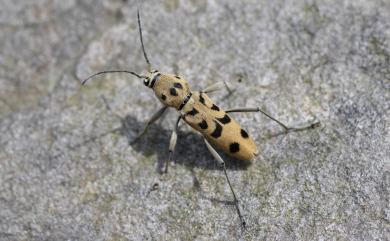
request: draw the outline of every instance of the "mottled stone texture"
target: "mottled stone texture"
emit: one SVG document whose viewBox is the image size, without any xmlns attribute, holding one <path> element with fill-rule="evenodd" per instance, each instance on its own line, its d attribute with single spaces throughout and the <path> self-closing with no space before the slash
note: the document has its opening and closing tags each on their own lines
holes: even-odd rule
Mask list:
<svg viewBox="0 0 390 241">
<path fill-rule="evenodd" d="M 136 2 L 121 0 L 43 0 L 25 1 L 0 0 L 0 240 L 290 240 L 387 240 L 390 236 L 390 209 L 389 205 L 390 165 L 390 2 L 386 0 L 267 1 L 263 0 L 228 1 L 145 0 L 141 7 L 146 48 L 154 67 L 165 72 L 177 72 L 189 81 L 194 89 L 199 89 L 224 78 L 235 91 L 229 98 L 224 90 L 212 95 L 222 108 L 259 106 L 289 125 L 298 125 L 317 118 L 323 124 L 317 129 L 284 134 L 278 125 L 258 113 L 232 114 L 254 137 L 261 153 L 250 166 L 243 166 L 236 160 L 227 158 L 228 171 L 248 225 L 246 232 L 241 229 L 223 173 L 216 165 L 199 136 L 183 124 L 180 128 L 175 166 L 171 166 L 168 175 L 162 175 L 157 171 L 168 156 L 169 137 L 177 114 L 172 110 L 136 144 L 129 144 L 145 121 L 160 107 L 158 101 L 140 80 L 125 74 L 106 75 L 92 80 L 82 88 L 79 80 L 97 71 L 111 69 L 124 69 L 142 72 L 147 69 L 140 48 L 136 19 Z"/>
</svg>

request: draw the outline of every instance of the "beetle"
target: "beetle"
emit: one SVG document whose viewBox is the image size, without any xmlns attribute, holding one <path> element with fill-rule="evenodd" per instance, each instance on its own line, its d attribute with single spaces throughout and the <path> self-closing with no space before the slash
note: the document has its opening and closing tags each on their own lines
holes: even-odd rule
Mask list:
<svg viewBox="0 0 390 241">
<path fill-rule="evenodd" d="M 228 113 L 239 112 L 260 112 L 280 125 L 286 132 L 302 130 L 317 127 L 320 122 L 315 122 L 306 126 L 300 127 L 289 127 L 259 108 L 236 108 L 224 110 L 216 105 L 207 94 L 221 88 L 221 82 L 210 86 L 200 91 L 191 91 L 189 85 L 188 81 L 178 75 L 163 73 L 157 70 L 153 70 L 144 46 L 139 8 L 137 6 L 137 20 L 142 52 L 147 65 L 147 73 L 142 75 L 132 71 L 124 70 L 116 70 L 102 71 L 92 75 L 82 81 L 82 86 L 90 79 L 98 75 L 109 73 L 127 73 L 135 76 L 143 80 L 144 85 L 151 89 L 162 104 L 162 106 L 147 122 L 140 133 L 139 132 L 133 142 L 136 142 L 147 130 L 149 126 L 161 117 L 168 107 L 176 109 L 179 113 L 177 120 L 170 139 L 169 148 L 169 156 L 165 163 L 165 174 L 168 170 L 168 165 L 172 158 L 177 142 L 177 131 L 179 123 L 182 120 L 202 135 L 207 148 L 215 159 L 222 169 L 232 194 L 237 214 L 241 222 L 241 225 L 245 228 L 246 223 L 239 207 L 238 200 L 228 176 L 224 161 L 215 149 L 216 148 L 222 151 L 232 157 L 242 161 L 249 162 L 253 160 L 259 153 L 255 143 L 253 139 L 247 131 L 242 128 L 238 122 L 231 117 Z M 223 81 L 224 86 L 228 89 L 227 83 Z"/>
</svg>

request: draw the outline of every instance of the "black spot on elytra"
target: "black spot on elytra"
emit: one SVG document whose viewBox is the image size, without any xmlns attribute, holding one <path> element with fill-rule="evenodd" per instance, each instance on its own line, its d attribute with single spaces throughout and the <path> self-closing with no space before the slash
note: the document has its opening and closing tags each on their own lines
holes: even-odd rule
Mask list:
<svg viewBox="0 0 390 241">
<path fill-rule="evenodd" d="M 179 76 L 175 75 L 175 78 L 180 79 L 181 79 Z"/>
<path fill-rule="evenodd" d="M 213 110 L 218 111 L 221 109 L 219 107 L 214 104 L 213 105 L 211 108 Z"/>
<path fill-rule="evenodd" d="M 200 128 L 205 129 L 209 128 L 208 127 L 208 125 L 206 121 L 204 120 L 202 120 L 202 122 L 198 124 Z"/>
<path fill-rule="evenodd" d="M 239 143 L 235 142 L 234 142 L 230 144 L 229 149 L 231 153 L 235 153 L 239 151 L 240 149 Z"/>
<path fill-rule="evenodd" d="M 214 121 L 216 125 L 215 129 L 214 130 L 211 134 L 211 136 L 215 138 L 219 138 L 221 136 L 222 132 L 222 127 L 218 122 Z"/>
<path fill-rule="evenodd" d="M 166 96 L 163 94 L 162 93 L 161 98 L 162 100 L 166 100 Z"/>
<path fill-rule="evenodd" d="M 201 92 L 199 96 L 199 100 L 203 105 L 207 105 L 205 104 L 205 100 L 204 97 L 202 95 L 202 94 Z"/>
<path fill-rule="evenodd" d="M 174 83 L 174 87 L 177 88 L 182 89 L 183 88 L 181 83 Z"/>
<path fill-rule="evenodd" d="M 170 88 L 170 94 L 173 96 L 178 96 L 178 94 L 176 88 Z"/>
<path fill-rule="evenodd" d="M 197 109 L 193 108 L 193 109 L 185 114 L 190 115 L 192 115 L 193 116 L 197 114 L 198 113 L 199 113 Z"/>
<path fill-rule="evenodd" d="M 231 120 L 231 119 L 226 113 L 223 118 L 217 118 L 222 124 L 226 124 L 230 122 Z"/>
<path fill-rule="evenodd" d="M 247 138 L 249 137 L 248 133 L 246 131 L 242 129 L 241 130 L 241 136 L 246 139 Z"/>
</svg>

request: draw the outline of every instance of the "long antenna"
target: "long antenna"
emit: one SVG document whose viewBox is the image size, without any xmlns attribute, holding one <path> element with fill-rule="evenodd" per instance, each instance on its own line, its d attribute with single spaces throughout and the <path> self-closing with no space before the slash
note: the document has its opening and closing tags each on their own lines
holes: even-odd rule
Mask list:
<svg viewBox="0 0 390 241">
<path fill-rule="evenodd" d="M 140 38 L 143 54 L 145 59 L 148 66 L 147 69 L 148 67 L 148 72 L 151 72 L 151 64 L 149 60 L 146 52 L 145 49 L 143 41 L 142 28 L 140 17 L 139 11 L 139 7 L 137 4 L 137 13 L 138 25 Z"/>
<path fill-rule="evenodd" d="M 83 80 L 81 84 L 83 85 L 90 79 L 98 75 L 109 73 L 126 73 L 131 74 L 141 79 L 146 79 L 149 77 L 141 75 L 140 75 L 136 73 L 131 71 L 121 70 L 113 70 L 109 71 L 102 71 L 94 74 L 90 76 Z"/>
</svg>

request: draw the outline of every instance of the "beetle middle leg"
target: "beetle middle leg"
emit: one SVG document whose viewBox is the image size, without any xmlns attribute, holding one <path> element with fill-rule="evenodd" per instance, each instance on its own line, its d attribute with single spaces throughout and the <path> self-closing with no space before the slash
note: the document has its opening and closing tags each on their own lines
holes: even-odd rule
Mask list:
<svg viewBox="0 0 390 241">
<path fill-rule="evenodd" d="M 149 126 L 161 117 L 165 111 L 168 107 L 166 106 L 164 106 L 157 111 L 147 122 L 144 126 L 142 131 L 137 135 L 131 143 L 132 144 L 139 140 L 139 138 L 145 134 Z"/>
<path fill-rule="evenodd" d="M 213 156 L 217 162 L 223 169 L 226 179 L 230 188 L 231 192 L 233 196 L 234 202 L 238 216 L 239 216 L 243 228 L 245 228 L 246 223 L 242 215 L 238 204 L 238 200 L 236 196 L 230 181 L 228 177 L 224 160 L 223 160 L 217 152 L 210 144 L 205 138 L 204 140 L 208 149 Z"/>
<path fill-rule="evenodd" d="M 239 112 L 259 112 L 263 114 L 269 118 L 277 123 L 284 128 L 286 132 L 295 131 L 299 131 L 307 129 L 312 129 L 317 127 L 321 124 L 319 123 L 321 122 L 317 121 L 308 125 L 297 127 L 289 127 L 267 113 L 258 107 L 250 108 L 252 107 L 246 107 L 242 108 L 235 108 L 229 109 L 225 111 L 226 113 Z"/>
</svg>

